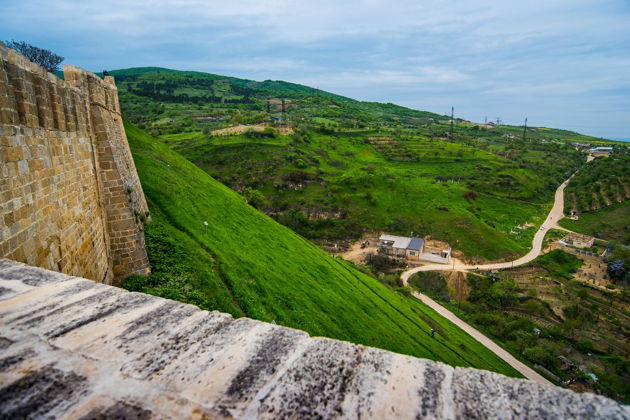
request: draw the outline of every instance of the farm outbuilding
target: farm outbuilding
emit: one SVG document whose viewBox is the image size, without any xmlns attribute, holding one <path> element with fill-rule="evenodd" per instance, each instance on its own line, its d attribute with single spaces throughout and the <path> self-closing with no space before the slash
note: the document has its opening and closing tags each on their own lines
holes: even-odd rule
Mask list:
<svg viewBox="0 0 630 420">
<path fill-rule="evenodd" d="M 613 147 L 595 147 L 590 150 L 591 155 L 602 156 L 606 156 L 610 155 L 613 151 Z"/>
<path fill-rule="evenodd" d="M 449 245 L 440 243 L 436 246 L 435 241 L 427 242 L 423 238 L 397 236 L 384 234 L 379 237 L 378 250 L 384 254 L 406 259 L 412 261 L 427 261 L 441 263 L 448 263 L 450 259 L 451 249 Z"/>
<path fill-rule="evenodd" d="M 560 244 L 571 246 L 577 248 L 589 248 L 593 246 L 596 238 L 589 236 L 585 235 L 576 233 L 570 233 L 559 241 Z"/>
<path fill-rule="evenodd" d="M 423 248 L 424 241 L 420 238 L 414 238 L 397 236 L 384 234 L 379 237 L 379 242 L 378 247 L 379 251 L 385 254 L 412 260 L 418 260 Z"/>
</svg>

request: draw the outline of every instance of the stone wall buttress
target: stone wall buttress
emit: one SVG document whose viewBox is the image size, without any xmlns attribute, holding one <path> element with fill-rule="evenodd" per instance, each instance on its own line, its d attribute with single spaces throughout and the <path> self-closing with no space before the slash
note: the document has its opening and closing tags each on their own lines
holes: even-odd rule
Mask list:
<svg viewBox="0 0 630 420">
<path fill-rule="evenodd" d="M 78 67 L 64 66 L 65 82 L 0 43 L 0 256 L 73 275 L 89 278 L 100 282 L 117 284 L 130 274 L 148 274 L 149 266 L 144 244 L 143 225 L 149 219 L 148 209 L 123 128 L 116 87 L 113 78 L 102 79 Z"/>
</svg>

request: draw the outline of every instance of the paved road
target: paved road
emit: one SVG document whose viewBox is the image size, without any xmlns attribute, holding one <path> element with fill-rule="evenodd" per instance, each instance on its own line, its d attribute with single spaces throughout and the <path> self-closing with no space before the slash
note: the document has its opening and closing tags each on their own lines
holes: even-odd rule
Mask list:
<svg viewBox="0 0 630 420">
<path fill-rule="evenodd" d="M 547 384 L 551 383 L 541 375 L 517 359 L 486 336 L 473 327 L 463 321 L 450 311 L 439 304 L 428 296 L 414 291 L 413 296 L 417 298 L 463 330 L 510 365 L 528 379 Z"/>
<path fill-rule="evenodd" d="M 533 238 L 531 250 L 524 256 L 516 260 L 509 262 L 480 265 L 469 265 L 458 263 L 452 265 L 434 264 L 417 267 L 404 272 L 400 277 L 406 286 L 411 275 L 420 271 L 426 271 L 439 270 L 443 271 L 481 269 L 481 270 L 509 268 L 525 264 L 535 259 L 541 253 L 544 237 L 549 228 L 557 227 L 557 222 L 563 217 L 564 199 L 564 190 L 570 178 L 559 186 L 555 193 L 554 204 L 543 225 L 544 229 L 539 229 Z M 521 362 L 476 329 L 460 319 L 454 314 L 426 295 L 413 291 L 413 295 L 427 305 L 462 329 L 521 373 L 528 379 L 544 383 L 551 383 L 528 366 Z"/>
</svg>

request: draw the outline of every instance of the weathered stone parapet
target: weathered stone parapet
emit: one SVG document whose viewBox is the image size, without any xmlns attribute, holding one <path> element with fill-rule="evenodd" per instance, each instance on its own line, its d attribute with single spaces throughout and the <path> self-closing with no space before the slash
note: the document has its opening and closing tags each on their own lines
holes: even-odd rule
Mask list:
<svg viewBox="0 0 630 420">
<path fill-rule="evenodd" d="M 0 418 L 18 416 L 81 418 L 105 417 L 136 418 L 423 418 L 449 419 L 472 418 L 494 419 L 526 418 L 629 419 L 630 410 L 609 399 L 591 394 L 579 394 L 551 385 L 511 378 L 485 371 L 460 368 L 331 339 L 309 337 L 306 333 L 245 318 L 237 319 L 223 313 L 203 311 L 193 306 L 124 290 L 74 277 L 0 259 Z"/>
<path fill-rule="evenodd" d="M 149 266 L 144 244 L 143 225 L 148 218 L 148 209 L 123 128 L 116 87 L 113 78 L 102 79 L 91 73 L 74 66 L 64 66 L 64 81 L 0 43 L 0 256 L 106 283 L 118 282 L 130 274 L 148 274 Z"/>
</svg>

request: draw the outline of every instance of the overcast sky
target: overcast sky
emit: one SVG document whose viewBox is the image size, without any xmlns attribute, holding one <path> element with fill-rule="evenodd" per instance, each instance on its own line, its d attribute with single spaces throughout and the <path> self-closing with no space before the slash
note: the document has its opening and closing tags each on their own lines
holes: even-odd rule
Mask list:
<svg viewBox="0 0 630 420">
<path fill-rule="evenodd" d="M 505 123 L 521 124 L 527 115 L 530 125 L 566 128 L 597 136 L 630 138 L 630 0 L 431 1 L 421 0 L 236 0 L 136 1 L 0 0 L 0 39 L 23 40 L 66 56 L 66 62 L 94 71 L 145 66 L 204 71 L 258 80 L 272 79 L 301 83 L 361 100 L 388 102 L 444 114 L 454 105 L 457 116 L 479 122 L 501 118 Z"/>
</svg>

